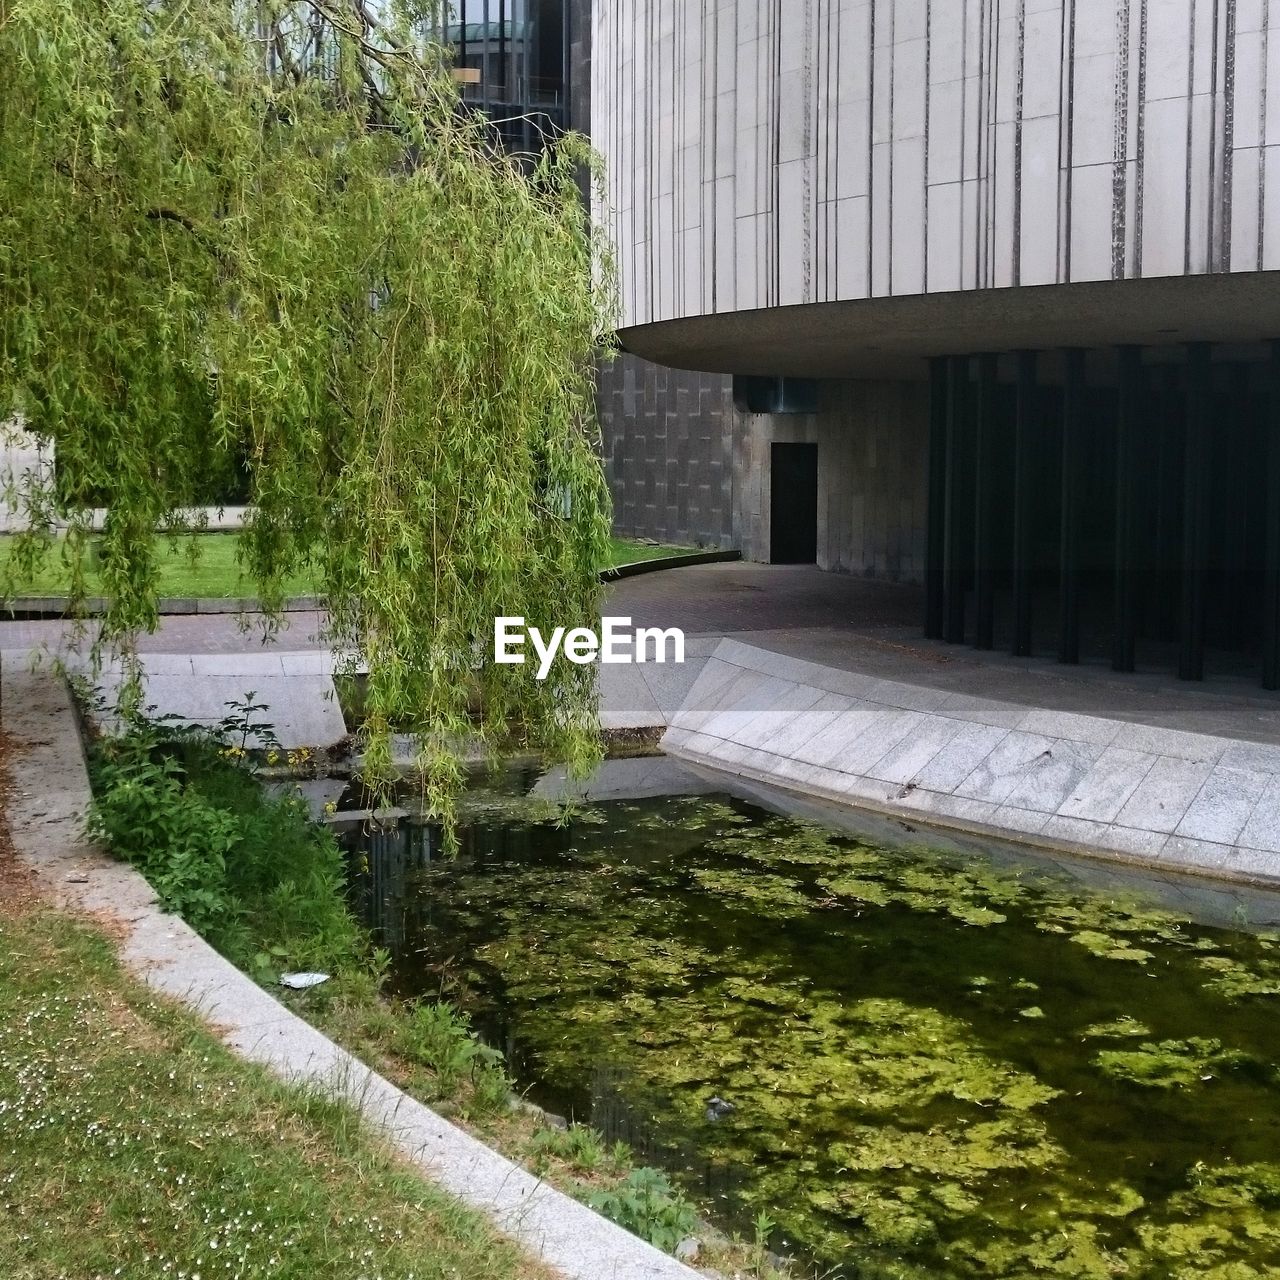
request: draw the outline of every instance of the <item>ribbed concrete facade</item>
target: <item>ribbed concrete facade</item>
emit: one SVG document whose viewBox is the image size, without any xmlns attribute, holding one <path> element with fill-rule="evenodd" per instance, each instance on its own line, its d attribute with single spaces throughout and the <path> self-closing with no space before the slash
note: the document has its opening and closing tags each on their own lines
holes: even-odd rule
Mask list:
<svg viewBox="0 0 1280 1280">
<path fill-rule="evenodd" d="M 1004 287 L 1280 269 L 1280 38 L 1280 5 L 1265 0 L 682 0 L 596 0 L 593 91 L 595 138 L 607 157 L 613 208 L 610 224 L 622 253 L 625 326 L 778 306 Z"/>
<path fill-rule="evenodd" d="M 675 367 L 742 376 L 740 405 L 773 413 L 735 416 L 732 532 L 748 556 L 928 583 L 928 636 L 1072 664 L 1108 656 L 1117 672 L 1158 665 L 1188 679 L 1260 666 L 1268 689 L 1280 685 L 1280 0 L 595 0 L 592 134 L 607 163 L 611 200 L 598 214 L 617 245 L 623 296 L 622 344 L 634 355 Z"/>
</svg>

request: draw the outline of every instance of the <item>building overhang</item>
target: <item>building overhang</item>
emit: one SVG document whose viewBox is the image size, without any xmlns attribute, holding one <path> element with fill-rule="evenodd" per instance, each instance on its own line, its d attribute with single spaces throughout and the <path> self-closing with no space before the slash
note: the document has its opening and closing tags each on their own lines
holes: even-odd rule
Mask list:
<svg viewBox="0 0 1280 1280">
<path fill-rule="evenodd" d="M 1025 349 L 1094 348 L 1131 344 L 1171 350 L 1200 340 L 1245 349 L 1280 337 L 1280 271 L 1016 287 L 801 305 L 682 318 L 620 330 L 623 349 L 659 364 L 707 372 L 811 378 L 923 378 L 930 357 Z"/>
</svg>

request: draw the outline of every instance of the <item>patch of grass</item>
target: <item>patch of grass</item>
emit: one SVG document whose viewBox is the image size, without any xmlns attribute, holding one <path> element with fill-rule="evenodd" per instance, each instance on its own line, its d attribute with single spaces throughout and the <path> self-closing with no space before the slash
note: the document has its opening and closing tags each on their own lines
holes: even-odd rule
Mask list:
<svg viewBox="0 0 1280 1280">
<path fill-rule="evenodd" d="M 548 1168 L 553 1160 L 559 1160 L 578 1174 L 589 1176 L 601 1171 L 625 1172 L 631 1163 L 631 1152 L 624 1142 L 608 1146 L 599 1132 L 591 1127 L 576 1123 L 564 1129 L 549 1127 L 539 1130 L 534 1134 L 529 1146 L 530 1156 L 535 1166 L 541 1173 Z"/>
<path fill-rule="evenodd" d="M 158 535 L 156 539 L 161 596 L 218 599 L 246 599 L 256 597 L 255 583 L 243 573 L 237 558 L 238 535 L 232 531 L 196 535 L 175 540 Z M 53 545 L 33 577 L 21 580 L 11 565 L 14 537 L 0 535 L 0 589 L 7 594 L 60 596 L 68 591 L 69 573 L 61 557 L 61 545 Z M 318 591 L 312 574 L 300 572 L 286 582 L 285 593 L 290 596 L 313 595 Z M 86 587 L 91 594 L 101 591 L 101 584 L 97 573 L 90 570 Z"/>
<path fill-rule="evenodd" d="M 426 1067 L 431 1074 L 439 1098 L 456 1096 L 464 1082 L 470 1084 L 476 1111 L 489 1112 L 507 1109 L 510 1090 L 501 1052 L 483 1043 L 471 1029 L 469 1018 L 446 1003 L 424 1001 L 411 1006 L 395 1028 L 400 1050 L 407 1059 Z"/>
<path fill-rule="evenodd" d="M 610 539 L 610 550 L 607 564 L 601 565 L 602 569 L 615 568 L 627 565 L 670 556 L 698 554 L 702 549 L 697 547 L 650 544 L 634 540 L 614 537 Z"/>
<path fill-rule="evenodd" d="M 57 1276 L 308 1277 L 312 1279 L 547 1280 L 548 1273 L 495 1234 L 484 1221 L 396 1162 L 367 1134 L 353 1110 L 307 1091 L 285 1087 L 232 1057 L 191 1018 L 157 1002 L 119 971 L 106 938 L 45 908 L 18 911 L 0 906 L 0 1265 L 6 1280 L 45 1280 Z"/>
<path fill-rule="evenodd" d="M 254 599 L 258 593 L 255 584 L 242 570 L 237 557 L 238 536 L 234 531 L 193 535 L 175 540 L 158 535 L 156 539 L 161 596 L 206 599 Z M 12 556 L 14 536 L 0 534 L 0 595 L 62 596 L 67 593 L 70 574 L 61 557 L 60 544 L 53 545 L 32 577 L 20 575 Z M 627 539 L 613 538 L 602 570 L 670 555 L 694 554 L 699 548 L 651 545 Z M 304 572 L 291 576 L 285 584 L 285 596 L 315 596 L 321 592 L 314 573 Z M 101 585 L 97 572 L 89 570 L 87 588 L 90 594 L 100 593 Z"/>
</svg>

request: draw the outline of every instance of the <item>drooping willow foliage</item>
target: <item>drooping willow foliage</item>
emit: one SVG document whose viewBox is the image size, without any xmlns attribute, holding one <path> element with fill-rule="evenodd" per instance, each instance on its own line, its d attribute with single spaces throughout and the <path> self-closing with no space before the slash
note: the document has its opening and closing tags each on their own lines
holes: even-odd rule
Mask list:
<svg viewBox="0 0 1280 1280">
<path fill-rule="evenodd" d="M 334 648 L 367 663 L 368 761 L 374 779 L 387 775 L 392 726 L 419 734 L 432 795 L 444 809 L 457 778 L 456 749 L 482 706 L 482 730 L 492 743 L 511 725 L 571 761 L 587 762 L 596 750 L 593 669 L 559 664 L 543 685 L 530 667 L 492 665 L 494 616 L 522 615 L 538 626 L 595 624 L 608 501 L 598 460 L 591 371 L 612 321 L 609 267 L 590 235 L 579 183 L 587 148 L 569 137 L 540 157 L 503 157 L 486 125 L 461 109 L 444 54 L 426 35 L 440 14 L 354 0 L 284 0 L 260 6 L 205 0 L 0 0 L 0 422 L 14 414 L 56 452 L 58 478 L 21 496 L 31 530 L 13 563 L 29 567 L 42 547 L 67 559 L 78 601 L 91 555 L 109 598 L 102 637 L 128 655 L 135 635 L 157 624 L 156 527 L 186 531 L 209 484 L 244 468 L 255 513 L 241 552 L 269 610 L 281 604 L 285 575 L 310 562 L 327 596 Z M 99 542 L 90 538 L 88 508 L 108 508 Z"/>
</svg>

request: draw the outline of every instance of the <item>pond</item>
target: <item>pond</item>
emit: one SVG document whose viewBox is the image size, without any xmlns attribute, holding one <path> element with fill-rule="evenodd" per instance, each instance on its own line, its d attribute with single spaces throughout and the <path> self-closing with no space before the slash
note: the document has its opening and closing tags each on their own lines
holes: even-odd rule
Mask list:
<svg viewBox="0 0 1280 1280">
<path fill-rule="evenodd" d="M 665 1166 L 721 1225 L 745 1230 L 762 1209 L 777 1225 L 774 1245 L 830 1275 L 865 1278 L 1065 1276 L 1240 1280 L 1280 1276 L 1280 940 L 1244 919 L 1271 906 L 1263 896 L 1197 921 L 1214 896 L 1129 876 L 1137 888 L 1100 887 L 1068 865 L 997 850 L 896 847 L 717 792 L 585 801 L 566 823 L 536 795 L 548 787 L 532 774 L 470 793 L 458 859 L 432 859 L 430 833 L 409 828 L 365 848 L 359 885 L 370 918 L 395 953 L 394 981 L 403 993 L 442 995 L 468 1007 L 534 1101 L 631 1143 L 642 1160 Z"/>
</svg>

